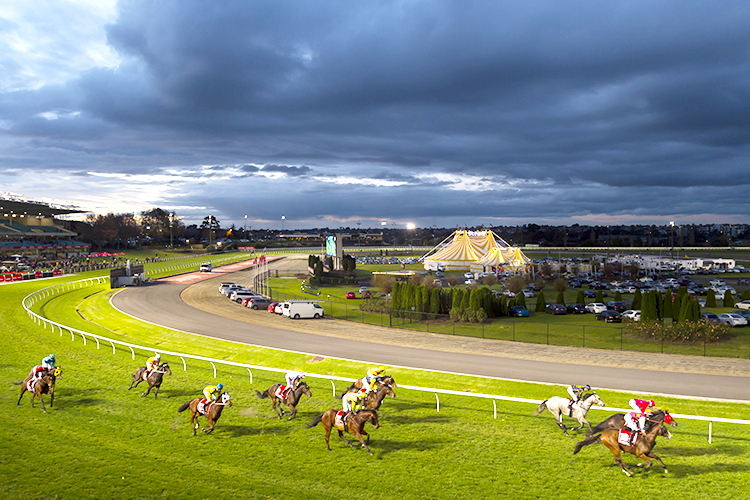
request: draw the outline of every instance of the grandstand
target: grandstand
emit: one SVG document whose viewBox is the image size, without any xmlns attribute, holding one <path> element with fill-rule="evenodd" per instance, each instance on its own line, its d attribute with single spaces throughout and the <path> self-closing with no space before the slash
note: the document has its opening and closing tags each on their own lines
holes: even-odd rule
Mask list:
<svg viewBox="0 0 750 500">
<path fill-rule="evenodd" d="M 5 193 L 0 193 L 0 254 L 19 254 L 33 255 L 86 252 L 91 245 L 74 240 L 76 233 L 64 227 L 65 222 L 55 218 L 63 215 L 87 212 L 77 207 L 57 205 L 43 202 Z"/>
</svg>

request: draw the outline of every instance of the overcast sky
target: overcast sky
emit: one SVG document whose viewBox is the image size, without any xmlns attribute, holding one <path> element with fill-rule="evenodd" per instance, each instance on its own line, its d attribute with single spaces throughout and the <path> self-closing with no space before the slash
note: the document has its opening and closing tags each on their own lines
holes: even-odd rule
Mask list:
<svg viewBox="0 0 750 500">
<path fill-rule="evenodd" d="M 451 227 L 457 225 L 750 222 L 750 8 L 747 1 L 700 2 L 630 1 L 315 1 L 17 0 L 0 4 L 0 191 L 79 202 L 96 211 L 134 212 L 157 207 L 173 209 L 189 223 L 212 213 L 223 223 L 264 228 L 288 228 L 403 225 Z"/>
</svg>

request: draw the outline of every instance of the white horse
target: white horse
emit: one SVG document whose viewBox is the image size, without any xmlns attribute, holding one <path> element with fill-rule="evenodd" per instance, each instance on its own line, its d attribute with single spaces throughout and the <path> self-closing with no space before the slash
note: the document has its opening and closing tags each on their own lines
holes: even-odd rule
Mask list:
<svg viewBox="0 0 750 500">
<path fill-rule="evenodd" d="M 569 435 L 566 427 L 562 421 L 563 414 L 568 417 L 576 419 L 579 422 L 580 426 L 571 430 L 577 431 L 583 428 L 584 425 L 588 425 L 590 432 L 592 427 L 590 423 L 586 420 L 586 416 L 590 408 L 595 404 L 601 407 L 606 405 L 594 391 L 586 394 L 570 408 L 570 399 L 556 396 L 550 398 L 542 402 L 535 411 L 533 415 L 537 416 L 547 408 L 555 417 L 557 424 L 563 431 L 565 435 Z"/>
</svg>

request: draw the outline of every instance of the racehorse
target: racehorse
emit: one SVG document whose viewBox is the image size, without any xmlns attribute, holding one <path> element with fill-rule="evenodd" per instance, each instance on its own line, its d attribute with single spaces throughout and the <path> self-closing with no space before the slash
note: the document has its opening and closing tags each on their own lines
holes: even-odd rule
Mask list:
<svg viewBox="0 0 750 500">
<path fill-rule="evenodd" d="M 593 427 L 587 435 L 590 435 L 602 432 L 607 429 L 625 429 L 626 427 L 624 420 L 625 414 L 621 413 L 616 413 L 597 425 Z M 659 409 L 647 414 L 646 415 L 647 420 L 665 423 L 675 427 L 678 425 L 671 416 L 668 411 Z"/>
<path fill-rule="evenodd" d="M 381 384 L 376 391 L 369 392 L 365 400 L 365 406 L 370 409 L 375 410 L 379 409 L 386 395 L 395 398 L 396 396 L 390 385 Z M 356 388 L 352 387 L 343 394 L 359 391 Z"/>
<path fill-rule="evenodd" d="M 297 411 L 296 407 L 303 393 L 311 398 L 311 392 L 309 386 L 304 382 L 300 382 L 296 389 L 288 391 L 285 398 L 281 398 L 276 395 L 277 389 L 283 384 L 273 384 L 270 388 L 263 392 L 255 391 L 258 398 L 263 399 L 270 397 L 274 410 L 281 420 L 285 414 L 291 414 L 289 420 L 295 419 Z M 281 408 L 281 403 L 283 403 L 291 409 L 291 412 L 283 411 L 279 411 Z"/>
<path fill-rule="evenodd" d="M 210 405 L 206 414 L 207 420 L 210 428 L 206 429 L 202 429 L 204 433 L 208 434 L 212 432 L 216 423 L 220 417 L 224 406 L 232 406 L 231 396 L 227 393 L 222 393 L 217 400 Z M 198 419 L 202 414 L 198 411 L 199 402 L 204 398 L 196 398 L 181 405 L 177 411 L 182 412 L 189 408 L 191 412 L 191 425 L 193 428 L 194 437 L 199 426 Z"/>
<path fill-rule="evenodd" d="M 363 379 L 358 379 L 351 385 L 339 396 L 336 398 L 341 399 L 346 394 L 360 389 L 364 386 Z M 386 385 L 390 387 L 397 387 L 397 386 L 393 377 L 385 375 L 387 376 L 375 377 L 379 385 Z"/>
<path fill-rule="evenodd" d="M 375 410 L 367 409 L 351 414 L 347 420 L 347 431 L 353 434 L 359 440 L 372 457 L 373 453 L 368 447 L 370 435 L 364 429 L 365 423 L 370 422 L 376 430 L 379 428 L 378 417 Z M 309 429 L 322 422 L 325 428 L 325 437 L 328 451 L 331 451 L 329 440 L 330 434 L 333 427 L 337 429 L 339 435 L 350 447 L 354 447 L 352 443 L 344 437 L 344 425 L 336 422 L 336 415 L 339 410 L 331 409 L 316 417 L 305 427 Z M 361 435 L 367 436 L 366 442 Z"/>
<path fill-rule="evenodd" d="M 38 396 L 42 404 L 43 411 L 46 413 L 47 411 L 42 398 L 42 394 L 50 394 L 50 406 L 53 407 L 55 383 L 57 378 L 62 378 L 62 369 L 58 366 L 51 372 L 47 370 L 41 378 L 34 380 L 31 389 L 32 394 L 31 401 L 32 408 L 35 408 L 34 403 L 34 398 Z M 31 375 L 21 382 L 14 382 L 14 385 L 22 385 L 21 391 L 17 405 L 19 405 L 24 393 L 29 391 L 29 383 L 32 378 Z"/>
<path fill-rule="evenodd" d="M 618 442 L 619 429 L 607 429 L 599 435 L 595 435 L 587 438 L 576 445 L 573 453 L 576 454 L 580 451 L 582 447 L 593 443 L 601 439 L 602 443 L 613 453 L 616 462 L 621 468 L 626 475 L 631 476 L 633 471 L 631 468 L 622 461 L 620 452 L 623 451 L 634 454 L 641 460 L 647 462 L 643 469 L 648 469 L 652 464 L 652 458 L 658 460 L 664 469 L 664 473 L 668 473 L 667 467 L 661 459 L 656 455 L 652 451 L 656 443 L 656 436 L 662 435 L 669 439 L 671 435 L 662 422 L 657 422 L 649 421 L 643 434 L 639 434 L 634 444 L 630 445 L 625 445 Z"/>
<path fill-rule="evenodd" d="M 562 421 L 562 414 L 579 421 L 580 426 L 570 430 L 577 431 L 581 429 L 586 425 L 591 429 L 591 424 L 586 420 L 586 416 L 591 406 L 595 404 L 601 407 L 606 405 L 595 392 L 591 392 L 584 395 L 580 400 L 573 404 L 572 412 L 569 405 L 570 399 L 566 398 L 555 396 L 543 401 L 534 412 L 533 415 L 537 416 L 547 408 L 555 417 L 557 424 L 567 436 L 569 435 L 566 427 Z"/>
<path fill-rule="evenodd" d="M 172 375 L 171 370 L 167 362 L 164 362 L 149 374 L 147 381 L 148 383 L 148 392 L 142 393 L 142 397 L 148 396 L 152 388 L 155 388 L 155 399 L 157 398 L 158 392 L 162 383 L 163 375 L 166 373 Z M 146 367 L 139 367 L 134 375 L 132 375 L 133 379 L 128 390 L 138 386 L 144 379 L 143 376 L 146 370 Z"/>
</svg>

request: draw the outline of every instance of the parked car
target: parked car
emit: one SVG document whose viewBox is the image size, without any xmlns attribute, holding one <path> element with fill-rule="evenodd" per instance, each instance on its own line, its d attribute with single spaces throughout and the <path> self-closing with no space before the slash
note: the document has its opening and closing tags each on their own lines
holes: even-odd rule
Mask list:
<svg viewBox="0 0 750 500">
<path fill-rule="evenodd" d="M 619 301 L 610 301 L 606 303 L 608 309 L 617 311 L 619 313 L 623 313 L 627 308 L 623 302 Z"/>
<path fill-rule="evenodd" d="M 476 280 L 474 279 L 466 279 L 465 282 L 466 285 L 476 285 Z"/>
<path fill-rule="evenodd" d="M 582 314 L 586 313 L 585 305 L 583 304 L 577 303 L 573 303 L 568 305 L 567 306 L 567 313 L 570 314 Z"/>
<path fill-rule="evenodd" d="M 359 289 L 359 293 L 361 294 L 367 291 L 368 291 L 368 287 L 364 286 L 361 286 Z"/>
<path fill-rule="evenodd" d="M 212 270 L 212 263 L 210 262 L 205 262 L 200 265 L 199 271 L 202 272 L 211 272 Z"/>
<path fill-rule="evenodd" d="M 718 315 L 721 322 L 732 327 L 743 326 L 747 326 L 748 322 L 743 316 L 733 312 L 731 313 L 723 313 Z"/>
<path fill-rule="evenodd" d="M 555 315 L 563 315 L 567 314 L 567 307 L 561 304 L 552 303 L 548 303 L 545 308 L 545 312 Z"/>
<path fill-rule="evenodd" d="M 283 314 L 283 303 L 277 303 L 275 307 L 273 312 L 276 314 L 281 315 Z"/>
<path fill-rule="evenodd" d="M 438 271 L 436 271 L 435 274 L 435 276 L 440 278 L 444 277 L 444 274 L 442 272 Z"/>
<path fill-rule="evenodd" d="M 226 288 L 233 286 L 239 286 L 232 282 L 222 282 L 219 286 L 219 292 L 222 293 L 224 292 Z"/>
<path fill-rule="evenodd" d="M 735 303 L 735 308 L 739 309 L 750 310 L 750 300 L 746 300 L 739 302 Z"/>
<path fill-rule="evenodd" d="M 509 290 L 504 290 L 502 294 L 509 298 L 513 298 L 517 295 L 513 292 Z"/>
<path fill-rule="evenodd" d="M 641 314 L 641 310 L 627 310 L 622 313 L 622 316 L 623 320 L 631 321 L 636 322 L 640 321 Z"/>
<path fill-rule="evenodd" d="M 534 293 L 530 290 L 526 289 L 525 288 L 522 292 L 525 298 L 533 298 L 535 297 Z"/>
<path fill-rule="evenodd" d="M 622 315 L 618 312 L 614 310 L 605 310 L 596 314 L 596 320 L 603 321 L 607 323 L 617 323 L 622 322 Z"/>
<path fill-rule="evenodd" d="M 267 310 L 268 307 L 271 303 L 271 301 L 264 297 L 258 297 L 250 299 L 245 299 L 242 304 L 254 310 L 263 309 Z"/>
<path fill-rule="evenodd" d="M 750 324 L 750 310 L 737 310 L 739 311 L 735 311 L 735 313 L 740 315 L 743 317 L 747 320 L 748 320 L 748 324 Z"/>
<path fill-rule="evenodd" d="M 750 286 L 750 279 L 743 278 L 738 281 L 738 285 L 741 286 Z"/>
<path fill-rule="evenodd" d="M 702 319 L 710 323 L 721 323 L 721 322 L 720 318 L 716 314 L 708 312 L 704 313 L 701 313 L 701 319 Z"/>
<path fill-rule="evenodd" d="M 275 313 L 275 310 L 279 303 L 277 302 L 271 302 L 268 306 L 267 311 L 270 313 Z"/>
<path fill-rule="evenodd" d="M 249 290 L 239 290 L 232 293 L 230 297 L 231 300 L 239 304 L 242 304 L 244 299 L 263 298 L 263 296 Z"/>
<path fill-rule="evenodd" d="M 237 284 L 230 284 L 222 289 L 220 287 L 220 293 L 224 294 L 225 296 L 230 297 L 233 292 L 241 290 L 247 290 L 247 288 Z"/>
<path fill-rule="evenodd" d="M 473 273 L 468 273 L 468 272 L 464 274 L 464 278 L 467 279 L 474 279 L 475 277 Z"/>
<path fill-rule="evenodd" d="M 527 309 L 522 306 L 513 306 L 509 311 L 509 315 L 512 317 L 529 317 L 530 313 L 528 309 Z"/>
<path fill-rule="evenodd" d="M 583 293 L 585 298 L 595 298 L 596 296 L 596 292 L 592 290 L 584 290 Z"/>
<path fill-rule="evenodd" d="M 347 299 L 356 299 L 356 293 L 353 291 L 347 291 L 345 297 Z"/>
<path fill-rule="evenodd" d="M 607 311 L 607 306 L 605 305 L 606 304 L 593 302 L 586 305 L 585 308 L 586 312 L 591 313 L 597 314 L 603 311 Z"/>
<path fill-rule="evenodd" d="M 301 301 L 287 301 L 282 303 L 283 315 L 292 319 L 313 318 L 317 319 L 324 317 L 324 310 L 317 302 Z"/>
</svg>

